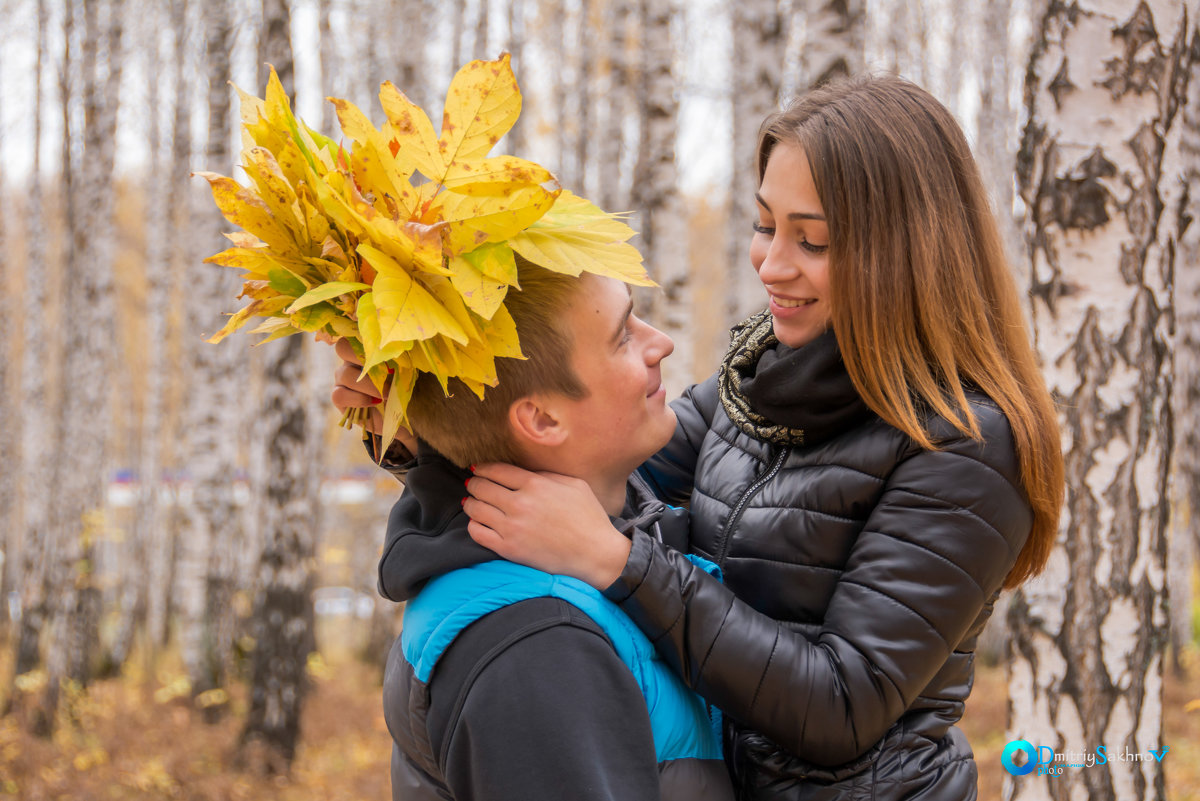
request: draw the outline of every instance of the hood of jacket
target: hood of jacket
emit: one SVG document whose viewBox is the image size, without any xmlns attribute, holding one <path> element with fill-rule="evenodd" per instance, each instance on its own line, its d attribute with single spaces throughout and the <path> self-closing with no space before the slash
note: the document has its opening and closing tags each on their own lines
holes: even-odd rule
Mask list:
<svg viewBox="0 0 1200 801">
<path fill-rule="evenodd" d="M 467 530 L 469 518 L 462 508 L 462 500 L 468 495 L 465 484 L 472 477 L 470 472 L 456 466 L 425 443 L 420 441 L 415 464 L 407 472 L 404 491 L 390 512 L 384 546 L 378 569 L 378 588 L 381 596 L 401 603 L 415 596 L 429 579 L 451 571 L 500 558 L 496 553 L 473 542 Z M 687 512 L 658 501 L 644 480 L 634 473 L 627 486 L 626 505 L 621 517 L 610 517 L 615 527 L 628 537 L 639 528 L 678 550 L 687 548 Z"/>
</svg>

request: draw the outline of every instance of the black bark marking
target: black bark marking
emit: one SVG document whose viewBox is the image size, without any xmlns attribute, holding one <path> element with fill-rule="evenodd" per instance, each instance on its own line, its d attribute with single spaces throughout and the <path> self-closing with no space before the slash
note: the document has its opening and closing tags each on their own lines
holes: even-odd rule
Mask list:
<svg viewBox="0 0 1200 801">
<path fill-rule="evenodd" d="M 1063 100 L 1066 95 L 1077 90 L 1077 86 L 1070 81 L 1068 70 L 1068 59 L 1064 56 L 1059 69 L 1055 76 L 1048 86 L 1048 88 L 1054 100 L 1056 109 L 1061 110 Z"/>
<path fill-rule="evenodd" d="M 1108 89 L 1115 101 L 1131 91 L 1139 94 L 1156 91 L 1163 74 L 1164 54 L 1158 42 L 1158 35 L 1151 10 L 1143 0 L 1127 22 L 1113 31 L 1113 38 L 1119 40 L 1123 51 L 1121 55 L 1105 62 L 1106 79 L 1099 84 Z M 1143 52 L 1149 46 L 1149 54 Z"/>
<path fill-rule="evenodd" d="M 1116 166 L 1105 157 L 1098 146 L 1088 157 L 1073 168 L 1063 177 L 1054 179 L 1053 186 L 1049 200 L 1051 204 L 1050 216 L 1064 230 L 1072 229 L 1091 230 L 1105 225 L 1111 218 L 1108 211 L 1108 204 L 1112 194 L 1100 179 L 1113 178 L 1117 174 Z"/>
</svg>

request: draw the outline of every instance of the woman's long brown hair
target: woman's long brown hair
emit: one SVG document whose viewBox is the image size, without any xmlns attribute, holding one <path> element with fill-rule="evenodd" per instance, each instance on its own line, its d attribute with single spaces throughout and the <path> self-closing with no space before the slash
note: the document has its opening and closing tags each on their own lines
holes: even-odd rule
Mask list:
<svg viewBox="0 0 1200 801">
<path fill-rule="evenodd" d="M 964 383 L 978 388 L 999 406 L 1011 426 L 1020 463 L 1022 482 L 1035 514 L 1031 532 L 1004 584 L 1013 588 L 1043 568 L 1055 539 L 1065 487 L 1057 414 L 1026 331 L 1019 298 L 988 197 L 965 137 L 949 112 L 930 94 L 901 78 L 882 76 L 836 81 L 807 94 L 764 122 L 759 136 L 758 163 L 760 182 L 775 144 L 797 144 L 806 154 L 828 224 L 832 324 L 849 374 L 862 398 L 880 417 L 929 450 L 937 447 L 924 423 L 921 407 L 937 412 L 966 436 L 982 436 L 964 392 Z"/>
</svg>

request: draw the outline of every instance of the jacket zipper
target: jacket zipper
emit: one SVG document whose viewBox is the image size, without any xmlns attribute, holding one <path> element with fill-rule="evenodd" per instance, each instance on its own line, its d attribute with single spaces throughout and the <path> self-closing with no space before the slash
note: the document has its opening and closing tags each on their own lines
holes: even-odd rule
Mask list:
<svg viewBox="0 0 1200 801">
<path fill-rule="evenodd" d="M 753 496 L 778 473 L 790 452 L 790 448 L 784 447 L 776 457 L 769 467 L 742 495 L 735 506 L 726 525 L 723 530 L 716 562 L 718 566 L 723 570 L 732 533 L 746 507 Z"/>
</svg>

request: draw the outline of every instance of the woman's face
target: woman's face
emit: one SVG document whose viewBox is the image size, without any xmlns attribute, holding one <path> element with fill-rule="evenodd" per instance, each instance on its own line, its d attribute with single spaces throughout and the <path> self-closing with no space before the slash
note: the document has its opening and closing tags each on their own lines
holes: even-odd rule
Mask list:
<svg viewBox="0 0 1200 801">
<path fill-rule="evenodd" d="M 756 199 L 759 213 L 749 251 L 751 262 L 769 295 L 774 335 L 784 344 L 796 349 L 814 340 L 830 326 L 828 254 L 829 236 L 827 222 L 816 191 L 805 152 L 795 144 L 778 143 L 771 152 Z"/>
</svg>

